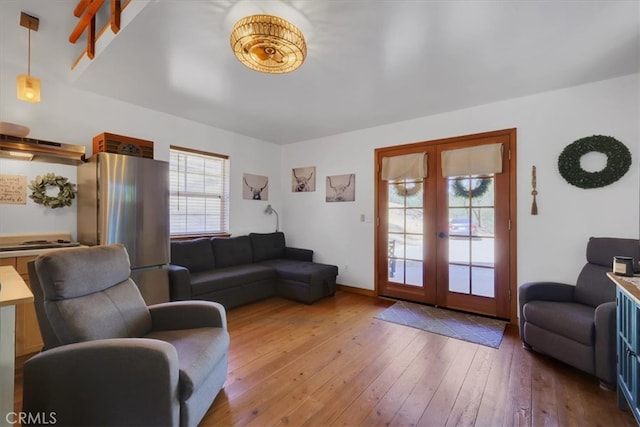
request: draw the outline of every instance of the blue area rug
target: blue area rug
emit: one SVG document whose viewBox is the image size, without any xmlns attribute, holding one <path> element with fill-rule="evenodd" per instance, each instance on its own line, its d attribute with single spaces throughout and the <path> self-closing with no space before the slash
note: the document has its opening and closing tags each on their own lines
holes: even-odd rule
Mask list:
<svg viewBox="0 0 640 427">
<path fill-rule="evenodd" d="M 437 308 L 430 306 L 402 301 L 398 301 L 392 306 L 380 313 L 374 318 L 431 332 L 446 336 L 495 348 L 499 348 L 507 322 L 499 320 L 451 310 Z"/>
</svg>

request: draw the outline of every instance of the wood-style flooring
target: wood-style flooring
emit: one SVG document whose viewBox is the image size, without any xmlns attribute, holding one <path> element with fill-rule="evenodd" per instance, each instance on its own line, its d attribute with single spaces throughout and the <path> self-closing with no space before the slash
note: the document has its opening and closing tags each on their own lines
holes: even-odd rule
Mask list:
<svg viewBox="0 0 640 427">
<path fill-rule="evenodd" d="M 310 305 L 274 298 L 228 311 L 228 327 L 231 337 L 229 368 L 226 385 L 202 421 L 201 426 L 489 426 L 636 426 L 631 412 L 617 409 L 616 393 L 600 389 L 596 379 L 557 361 L 522 349 L 516 326 L 509 325 L 498 350 L 375 319 L 376 315 L 394 302 L 341 291 L 334 296 Z M 21 392 L 21 376 L 18 370 L 16 393 Z"/>
</svg>

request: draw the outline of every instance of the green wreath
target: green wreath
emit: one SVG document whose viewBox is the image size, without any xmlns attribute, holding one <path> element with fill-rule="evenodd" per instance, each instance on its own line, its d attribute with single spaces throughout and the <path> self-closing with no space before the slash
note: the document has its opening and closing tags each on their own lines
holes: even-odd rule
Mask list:
<svg viewBox="0 0 640 427">
<path fill-rule="evenodd" d="M 630 150 L 622 143 L 613 137 L 600 135 L 594 135 L 590 137 L 581 138 L 564 148 L 558 159 L 559 172 L 567 182 L 577 187 L 585 189 L 604 187 L 617 181 L 629 171 L 632 162 Z M 593 151 L 600 152 L 607 156 L 606 166 L 600 171 L 592 172 L 586 171 L 581 167 L 580 160 L 582 156 Z"/>
<path fill-rule="evenodd" d="M 67 206 L 71 206 L 72 201 L 75 197 L 76 192 L 75 185 L 69 182 L 68 178 L 62 177 L 53 173 L 49 173 L 43 176 L 37 176 L 35 180 L 31 181 L 28 187 L 33 193 L 29 196 L 35 203 L 42 204 L 53 209 L 60 208 Z M 57 186 L 59 190 L 57 196 L 47 196 L 46 191 L 48 186 Z"/>
<path fill-rule="evenodd" d="M 480 197 L 487 193 L 491 182 L 491 178 L 482 178 L 477 185 L 473 189 L 465 188 L 460 180 L 454 180 L 452 184 L 453 191 L 455 196 L 459 197 L 468 198 L 473 198 Z"/>
</svg>

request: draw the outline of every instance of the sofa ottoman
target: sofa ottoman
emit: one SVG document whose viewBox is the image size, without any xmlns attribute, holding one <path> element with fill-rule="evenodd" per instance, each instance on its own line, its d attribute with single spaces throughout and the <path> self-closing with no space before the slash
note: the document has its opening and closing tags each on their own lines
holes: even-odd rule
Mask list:
<svg viewBox="0 0 640 427">
<path fill-rule="evenodd" d="M 338 274 L 338 266 L 311 262 L 301 261 L 277 260 L 269 260 L 260 264 L 271 266 L 277 272 L 277 291 L 278 295 L 305 303 L 310 304 L 325 297 L 331 296 L 335 295 L 336 285 L 336 277 Z"/>
</svg>

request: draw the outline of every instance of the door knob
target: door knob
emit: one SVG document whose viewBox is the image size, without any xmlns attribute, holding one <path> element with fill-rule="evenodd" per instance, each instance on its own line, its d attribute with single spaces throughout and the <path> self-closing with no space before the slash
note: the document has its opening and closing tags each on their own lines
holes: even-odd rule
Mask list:
<svg viewBox="0 0 640 427">
<path fill-rule="evenodd" d="M 447 236 L 446 233 L 442 232 L 439 232 L 438 235 L 439 238 L 445 238 Z"/>
</svg>

